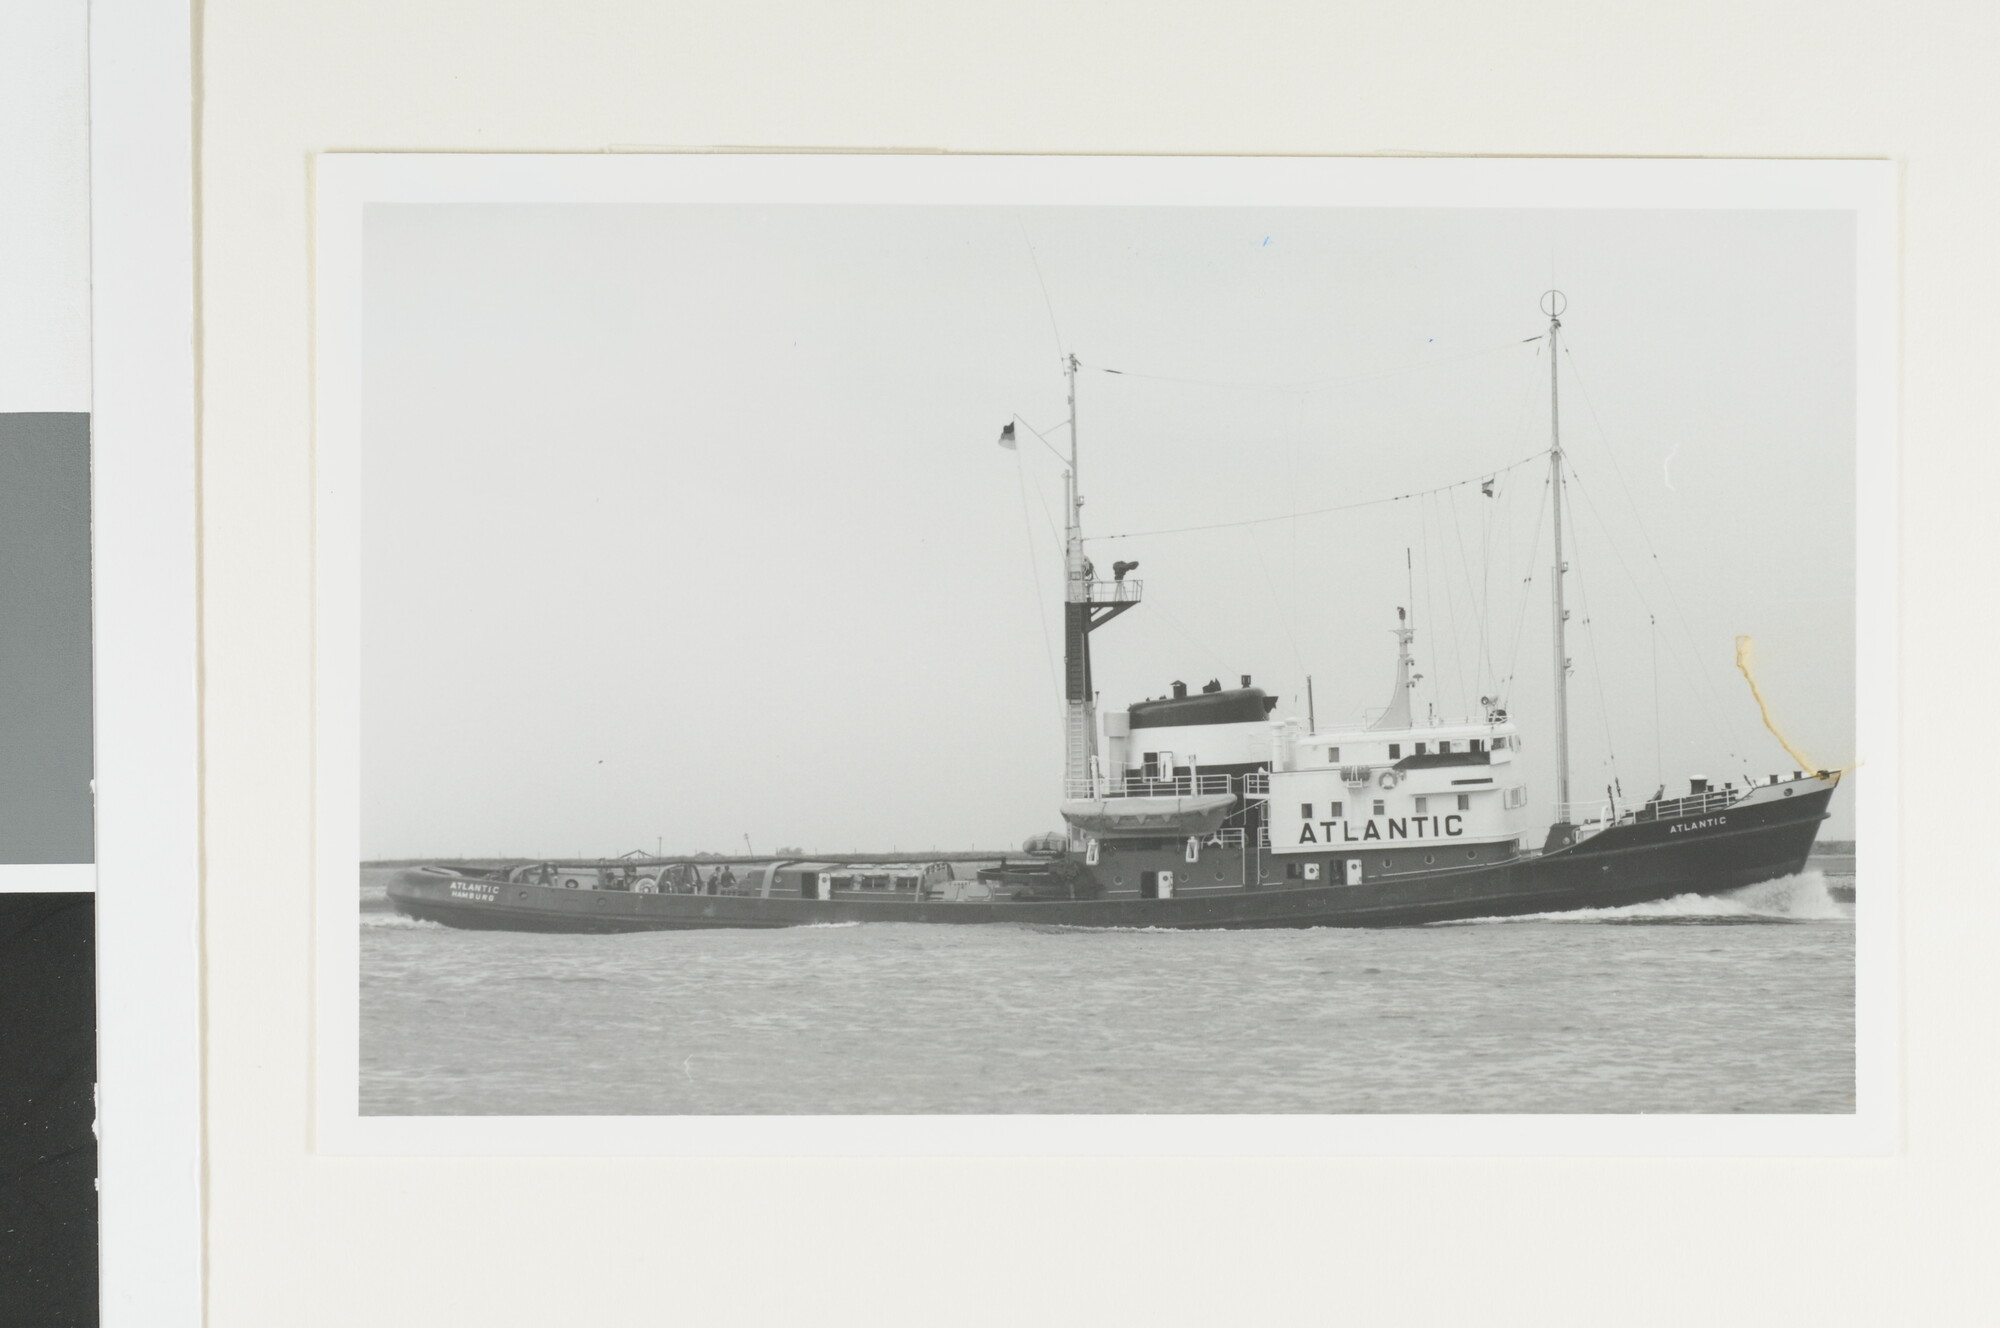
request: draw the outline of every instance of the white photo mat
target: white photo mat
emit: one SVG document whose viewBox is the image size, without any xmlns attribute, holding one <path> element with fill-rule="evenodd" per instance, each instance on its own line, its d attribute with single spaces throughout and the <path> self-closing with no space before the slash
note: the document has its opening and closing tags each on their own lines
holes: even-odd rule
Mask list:
<svg viewBox="0 0 2000 1328">
<path fill-rule="evenodd" d="M 1896 838 L 1895 175 L 1889 163 L 1484 159 L 978 157 L 808 154 L 485 155 L 321 154 L 314 171 L 315 494 L 316 498 L 314 1147 L 330 1154 L 586 1155 L 958 1154 L 1791 1155 L 1882 1154 L 1895 1150 L 1899 1122 Z M 1856 1111 L 1850 1116 L 1537 1116 L 1527 1115 L 684 1117 L 364 1117 L 359 1114 L 359 603 L 363 225 L 369 203 L 786 203 L 1605 209 L 1808 209 L 1852 212 L 1856 227 L 1857 747 L 1864 769 L 1856 782 Z"/>
<path fill-rule="evenodd" d="M 201 1094 L 197 753 L 192 16 L 186 5 L 117 0 L 20 5 L 6 25 L 9 122 L 4 139 L 6 253 L 0 256 L 0 290 L 8 300 L 0 411 L 88 415 L 90 464 L 94 862 L 0 863 L 0 893 L 95 892 L 98 1319 L 105 1328 L 191 1328 L 202 1321 Z"/>
<path fill-rule="evenodd" d="M 90 21 L 90 274 L 99 1119 L 100 1322 L 106 1328 L 191 1328 L 203 1322 L 202 1048 L 195 393 L 194 23 L 188 6 L 147 0 L 91 0 Z"/>
</svg>

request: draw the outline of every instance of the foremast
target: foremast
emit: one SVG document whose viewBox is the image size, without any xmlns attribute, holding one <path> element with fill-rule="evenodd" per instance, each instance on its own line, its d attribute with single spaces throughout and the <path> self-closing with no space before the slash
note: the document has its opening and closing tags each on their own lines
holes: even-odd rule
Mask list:
<svg viewBox="0 0 2000 1328">
<path fill-rule="evenodd" d="M 1542 309 L 1551 318 L 1548 333 L 1551 376 L 1551 435 L 1550 466 L 1554 540 L 1552 605 L 1555 697 L 1556 795 L 1555 821 L 1566 824 L 1570 818 L 1569 717 L 1567 695 L 1569 660 L 1566 643 L 1566 623 L 1569 616 L 1565 601 L 1565 576 L 1567 569 L 1563 546 L 1564 458 L 1559 429 L 1558 366 L 1558 339 L 1566 300 L 1560 291 L 1550 290 L 1542 298 Z"/>
<path fill-rule="evenodd" d="M 1064 801 L 1097 797 L 1102 773 L 1097 768 L 1096 704 L 1089 643 L 1089 633 L 1139 602 L 1141 583 L 1125 578 L 1137 562 L 1114 564 L 1114 581 L 1100 581 L 1085 550 L 1080 517 L 1084 499 L 1080 491 L 1076 380 L 1079 362 L 1073 354 L 1064 357 L 1069 413 L 1069 455 L 1065 477 L 1066 501 L 1065 550 Z"/>
<path fill-rule="evenodd" d="M 1096 752 L 1095 709 L 1088 640 L 1093 570 L 1084 550 L 1080 518 L 1082 502 L 1079 477 L 1076 390 L 1077 357 L 1072 354 L 1065 357 L 1070 453 L 1065 479 L 1065 738 L 1064 797 L 1090 797 Z"/>
</svg>

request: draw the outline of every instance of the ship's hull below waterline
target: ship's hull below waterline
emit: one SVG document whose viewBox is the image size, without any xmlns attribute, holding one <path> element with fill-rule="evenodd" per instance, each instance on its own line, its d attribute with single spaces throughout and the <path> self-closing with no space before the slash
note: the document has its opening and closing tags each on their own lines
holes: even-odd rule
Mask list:
<svg viewBox="0 0 2000 1328">
<path fill-rule="evenodd" d="M 1802 871 L 1833 791 L 1830 786 L 1790 801 L 1730 812 L 1726 818 L 1620 824 L 1576 844 L 1502 862 L 1346 885 L 1309 883 L 1215 890 L 1166 899 L 1122 898 L 969 901 L 685 895 L 570 889 L 456 874 L 433 868 L 405 871 L 391 881 L 387 893 L 397 911 L 411 918 L 469 929 L 575 933 L 782 927 L 868 922 L 939 924 L 1011 923 L 1061 927 L 1201 929 L 1407 926 L 1462 919 L 1625 906 L 1691 893 L 1716 893 Z"/>
</svg>

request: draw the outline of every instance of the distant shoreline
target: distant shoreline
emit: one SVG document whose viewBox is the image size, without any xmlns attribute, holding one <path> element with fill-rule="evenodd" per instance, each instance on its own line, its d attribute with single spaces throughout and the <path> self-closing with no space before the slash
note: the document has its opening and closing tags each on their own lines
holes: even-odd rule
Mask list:
<svg viewBox="0 0 2000 1328">
<path fill-rule="evenodd" d="M 546 862 L 559 866 L 646 866 L 688 863 L 719 866 L 784 862 L 823 862 L 835 864 L 867 863 L 994 862 L 1027 855 L 1019 850 L 897 851 L 878 853 L 812 853 L 720 854 L 704 853 L 652 856 L 629 855 L 601 858 L 497 857 L 441 857 L 362 860 L 361 868 L 397 868 L 436 866 L 488 868 Z"/>
</svg>

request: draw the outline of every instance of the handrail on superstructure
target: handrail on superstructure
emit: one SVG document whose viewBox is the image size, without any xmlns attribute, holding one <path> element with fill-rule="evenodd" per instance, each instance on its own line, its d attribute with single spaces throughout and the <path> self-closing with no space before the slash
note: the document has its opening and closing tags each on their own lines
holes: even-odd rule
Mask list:
<svg viewBox="0 0 2000 1328">
<path fill-rule="evenodd" d="M 1122 779 L 1099 779 L 1073 782 L 1066 790 L 1066 796 L 1071 799 L 1216 796 L 1243 793 L 1250 796 L 1268 796 L 1268 776 L 1259 772 L 1243 776 L 1220 773 L 1182 775 L 1167 777 L 1130 776 Z"/>
</svg>

